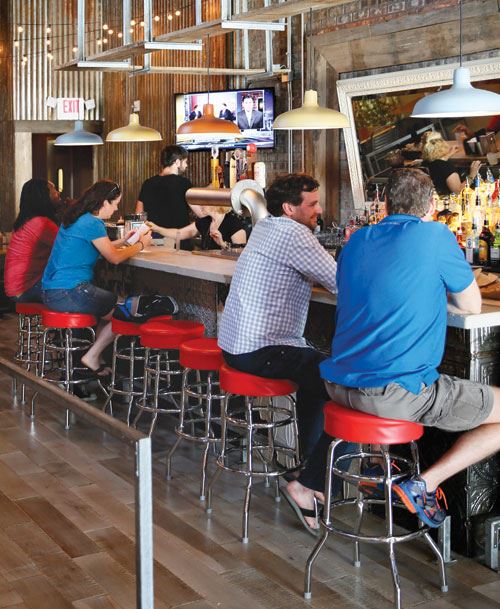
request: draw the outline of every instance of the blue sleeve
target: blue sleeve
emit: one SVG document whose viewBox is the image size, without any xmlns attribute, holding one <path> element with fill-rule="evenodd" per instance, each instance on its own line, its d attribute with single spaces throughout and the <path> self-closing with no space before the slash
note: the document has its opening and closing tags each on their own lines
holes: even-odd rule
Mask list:
<svg viewBox="0 0 500 609">
<path fill-rule="evenodd" d="M 465 258 L 457 243 L 454 235 L 449 229 L 443 226 L 443 230 L 438 235 L 438 255 L 437 259 L 440 275 L 446 287 L 447 291 L 456 293 L 462 291 L 468 287 L 474 279 L 471 267 Z"/>
</svg>

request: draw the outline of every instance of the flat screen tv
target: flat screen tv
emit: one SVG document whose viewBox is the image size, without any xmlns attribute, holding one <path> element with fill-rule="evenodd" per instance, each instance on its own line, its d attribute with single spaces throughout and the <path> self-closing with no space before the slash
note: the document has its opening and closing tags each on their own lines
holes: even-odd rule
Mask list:
<svg viewBox="0 0 500 609">
<path fill-rule="evenodd" d="M 213 140 L 199 134 L 195 136 L 189 135 L 176 135 L 176 143 L 185 147 L 189 150 L 204 150 L 216 146 L 220 148 L 229 148 L 244 147 L 248 144 L 253 143 L 259 148 L 274 148 L 274 133 L 272 127 L 275 116 L 275 105 L 274 90 L 270 88 L 259 88 L 257 89 L 244 89 L 210 92 L 210 102 L 214 107 L 214 115 L 218 118 L 231 121 L 237 124 L 241 131 L 241 135 L 228 136 Z M 175 121 L 176 129 L 184 122 L 201 118 L 203 105 L 207 103 L 208 97 L 207 92 L 185 93 L 175 94 Z"/>
</svg>

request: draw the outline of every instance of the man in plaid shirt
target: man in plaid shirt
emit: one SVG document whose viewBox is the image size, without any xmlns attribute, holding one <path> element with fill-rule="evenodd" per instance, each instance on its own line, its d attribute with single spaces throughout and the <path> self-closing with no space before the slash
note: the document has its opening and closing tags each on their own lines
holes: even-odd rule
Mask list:
<svg viewBox="0 0 500 609">
<path fill-rule="evenodd" d="M 326 447 L 318 444 L 323 428 L 323 405 L 329 399 L 319 372 L 319 363 L 327 357 L 308 345 L 303 335 L 313 283 L 320 283 L 331 292 L 336 293 L 336 263 L 332 256 L 320 245 L 313 232 L 322 209 L 319 203 L 318 182 L 312 177 L 302 174 L 289 174 L 276 179 L 266 192 L 268 210 L 271 215 L 257 223 L 237 264 L 221 321 L 218 341 L 228 365 L 240 371 L 269 378 L 288 378 L 298 384 L 297 401 L 298 423 L 302 453 L 311 464 L 317 459 L 324 460 Z M 303 492 L 303 487 L 311 488 L 306 467 L 297 480 L 288 484 L 286 496 L 307 528 L 314 532 L 318 526 L 313 500 Z"/>
</svg>

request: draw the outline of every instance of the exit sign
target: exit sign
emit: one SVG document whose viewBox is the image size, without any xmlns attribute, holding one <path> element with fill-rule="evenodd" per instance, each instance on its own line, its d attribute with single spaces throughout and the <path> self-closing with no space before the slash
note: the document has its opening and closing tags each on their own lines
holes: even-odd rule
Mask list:
<svg viewBox="0 0 500 609">
<path fill-rule="evenodd" d="M 85 105 L 83 98 L 57 98 L 57 104 L 56 108 L 57 116 L 57 120 L 83 120 Z"/>
</svg>

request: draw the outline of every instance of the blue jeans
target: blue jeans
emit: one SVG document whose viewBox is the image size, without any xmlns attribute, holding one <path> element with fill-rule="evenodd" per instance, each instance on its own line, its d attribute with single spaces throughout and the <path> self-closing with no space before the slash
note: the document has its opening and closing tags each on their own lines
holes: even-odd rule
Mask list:
<svg viewBox="0 0 500 609">
<path fill-rule="evenodd" d="M 116 296 L 112 293 L 97 287 L 87 281 L 73 288 L 65 289 L 53 289 L 43 290 L 43 302 L 52 310 L 61 312 L 76 313 L 87 313 L 99 317 L 105 316 L 112 311 L 116 303 Z"/>
<path fill-rule="evenodd" d="M 41 279 L 38 282 L 21 294 L 10 298 L 15 302 L 27 303 L 28 302 L 42 303 L 42 292 Z"/>
</svg>

